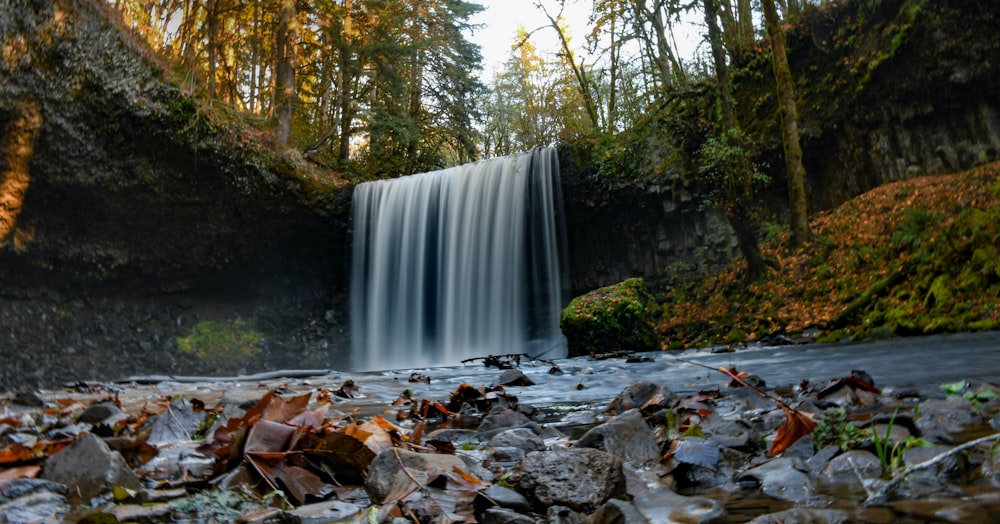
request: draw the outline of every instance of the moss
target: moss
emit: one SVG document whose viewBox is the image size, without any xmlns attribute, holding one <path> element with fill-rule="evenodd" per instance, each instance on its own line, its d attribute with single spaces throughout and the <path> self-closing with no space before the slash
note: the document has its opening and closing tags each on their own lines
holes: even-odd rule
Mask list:
<svg viewBox="0 0 1000 524">
<path fill-rule="evenodd" d="M 190 354 L 202 360 L 234 359 L 254 357 L 260 350 L 260 345 L 263 340 L 263 335 L 255 330 L 242 318 L 238 317 L 230 322 L 218 322 L 210 320 L 202 321 L 194 326 L 189 336 L 177 338 L 178 349 L 183 353 Z"/>
<path fill-rule="evenodd" d="M 567 339 L 570 355 L 575 356 L 622 350 L 647 351 L 660 349 L 660 341 L 653 327 L 660 309 L 654 299 L 645 289 L 644 280 L 633 278 L 611 286 L 604 287 L 573 299 L 561 314 L 560 326 Z"/>
</svg>

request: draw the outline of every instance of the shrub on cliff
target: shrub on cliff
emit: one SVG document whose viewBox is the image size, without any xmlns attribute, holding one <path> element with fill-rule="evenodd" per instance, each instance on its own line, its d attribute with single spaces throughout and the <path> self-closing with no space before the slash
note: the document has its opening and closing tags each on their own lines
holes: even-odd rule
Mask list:
<svg viewBox="0 0 1000 524">
<path fill-rule="evenodd" d="M 575 298 L 570 303 L 561 313 L 560 326 L 567 339 L 569 355 L 576 356 L 620 350 L 651 351 L 660 349 L 660 341 L 654 329 L 657 314 L 659 309 L 654 299 L 645 289 L 643 279 L 633 278 L 617 284 L 600 288 Z"/>
</svg>

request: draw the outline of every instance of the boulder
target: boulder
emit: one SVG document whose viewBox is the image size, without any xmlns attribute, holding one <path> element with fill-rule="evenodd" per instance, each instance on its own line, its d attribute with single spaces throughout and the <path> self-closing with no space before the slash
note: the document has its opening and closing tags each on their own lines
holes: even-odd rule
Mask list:
<svg viewBox="0 0 1000 524">
<path fill-rule="evenodd" d="M 105 442 L 98 437 L 88 433 L 68 447 L 48 459 L 45 464 L 42 475 L 44 479 L 63 484 L 69 488 L 68 497 L 71 502 L 87 502 L 92 498 L 116 486 L 137 490 L 142 487 L 139 479 L 118 452 L 111 450 Z"/>
<path fill-rule="evenodd" d="M 667 488 L 662 488 L 657 490 L 648 492 L 636 497 L 633 503 L 640 513 L 652 524 L 669 524 L 692 523 L 706 524 L 724 521 L 726 514 L 725 508 L 720 502 L 704 497 L 689 497 L 678 494 Z"/>
<path fill-rule="evenodd" d="M 626 484 L 621 460 L 610 454 L 590 448 L 572 448 L 529 453 L 517 468 L 511 473 L 510 482 L 515 488 L 540 507 L 559 505 L 584 513 L 590 513 L 612 498 L 626 497 Z"/>
<path fill-rule="evenodd" d="M 600 288 L 573 299 L 561 313 L 560 326 L 567 340 L 569 356 L 576 356 L 616 351 L 652 351 L 661 349 L 661 342 L 654 328 L 658 307 L 655 300 L 645 289 L 644 281 L 639 278 L 631 278 L 617 284 Z"/>
<path fill-rule="evenodd" d="M 579 448 L 592 448 L 601 450 L 616 456 L 623 461 L 638 464 L 657 459 L 661 456 L 652 431 L 638 411 L 633 409 L 611 419 L 605 423 L 595 427 L 585 433 L 572 447 Z"/>
<path fill-rule="evenodd" d="M 653 412 L 663 409 L 670 409 L 678 402 L 679 396 L 670 390 L 668 386 L 655 384 L 648 381 L 639 381 L 624 388 L 620 394 L 610 402 L 607 410 L 609 414 L 617 415 L 631 409 L 642 409 L 645 413 Z"/>
<path fill-rule="evenodd" d="M 477 430 L 482 434 L 489 434 L 497 430 L 522 426 L 531 422 L 531 419 L 521 412 L 511 409 L 503 407 L 495 407 L 484 417 Z"/>
<path fill-rule="evenodd" d="M 543 451 L 546 447 L 544 440 L 530 428 L 521 427 L 523 428 L 514 428 L 502 431 L 493 436 L 488 442 L 488 446 L 494 448 L 509 447 L 518 448 L 526 451 Z"/>
<path fill-rule="evenodd" d="M 850 521 L 850 516 L 845 512 L 837 510 L 827 509 L 805 508 L 794 508 L 788 510 L 760 516 L 749 522 L 752 524 L 842 524 Z"/>
<path fill-rule="evenodd" d="M 872 479 L 881 477 L 883 469 L 879 458 L 870 452 L 863 450 L 850 450 L 835 457 L 827 463 L 823 470 L 820 478 L 823 483 L 829 485 L 852 485 L 864 479 Z"/>
<path fill-rule="evenodd" d="M 601 506 L 591 515 L 584 519 L 584 524 L 608 524 L 612 523 L 635 524 L 647 524 L 649 520 L 631 503 L 617 499 L 611 499 Z"/>
<path fill-rule="evenodd" d="M 808 502 L 816 498 L 814 482 L 804 471 L 809 470 L 800 461 L 782 457 L 767 462 L 745 472 L 739 479 L 742 483 L 751 479 L 759 483 L 761 491 L 765 494 L 775 499 L 798 503 Z"/>
</svg>

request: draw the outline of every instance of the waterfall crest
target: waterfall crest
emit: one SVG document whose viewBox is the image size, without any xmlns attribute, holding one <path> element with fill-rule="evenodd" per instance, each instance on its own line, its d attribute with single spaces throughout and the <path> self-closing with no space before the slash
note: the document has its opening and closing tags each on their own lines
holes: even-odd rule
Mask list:
<svg viewBox="0 0 1000 524">
<path fill-rule="evenodd" d="M 454 364 L 466 358 L 518 353 L 555 358 L 565 356 L 565 342 L 559 329 L 559 314 L 562 301 L 564 257 L 558 159 L 554 148 L 548 147 L 437 171 L 357 185 L 353 194 L 353 243 L 351 285 L 352 368 L 368 370 Z"/>
</svg>

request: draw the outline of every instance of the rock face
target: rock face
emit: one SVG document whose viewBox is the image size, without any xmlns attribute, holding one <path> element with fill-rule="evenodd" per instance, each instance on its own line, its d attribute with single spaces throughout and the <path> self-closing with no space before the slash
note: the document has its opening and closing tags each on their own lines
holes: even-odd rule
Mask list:
<svg viewBox="0 0 1000 524">
<path fill-rule="evenodd" d="M 0 68 L 0 128 L 5 130 L 3 199 L 19 203 L 19 209 L 8 208 L 0 234 L 0 281 L 6 295 L 20 288 L 123 285 L 131 290 L 172 291 L 193 287 L 200 281 L 232 278 L 239 270 L 263 275 L 286 264 L 324 259 L 335 272 L 344 243 L 341 234 L 348 207 L 338 189 L 321 196 L 319 188 L 309 188 L 300 175 L 310 167 L 290 154 L 286 158 L 253 145 L 257 139 L 229 126 L 225 130 L 199 110 L 198 102 L 170 84 L 144 48 L 107 20 L 98 3 L 67 0 L 49 3 L 28 3 L 0 14 L 0 26 L 8 44 Z"/>
<path fill-rule="evenodd" d="M 268 151 L 265 136 L 199 110 L 199 102 L 173 85 L 147 49 L 110 21 L 107 4 L 80 0 L 60 0 L 53 2 L 21 2 L 0 8 L 0 30 L 4 50 L 0 59 L 0 324 L 6 326 L 0 342 L 12 359 L 0 375 L 0 389 L 27 384 L 51 385 L 61 380 L 97 377 L 77 368 L 91 362 L 102 372 L 130 372 L 128 362 L 148 361 L 156 372 L 236 374 L 242 366 L 203 366 L 175 354 L 174 338 L 187 335 L 200 316 L 199 304 L 209 302 L 216 317 L 239 314 L 251 318 L 261 306 L 280 313 L 265 320 L 270 349 L 289 344 L 302 351 L 308 346 L 294 341 L 290 331 L 318 320 L 321 324 L 343 279 L 350 187 L 317 170 L 297 154 Z M 328 338 L 312 348 L 321 352 L 339 343 Z"/>
<path fill-rule="evenodd" d="M 862 2 L 825 3 L 823 10 L 807 9 L 800 19 L 801 26 L 787 34 L 790 64 L 796 84 L 810 211 L 829 210 L 850 198 L 885 183 L 917 176 L 953 172 L 997 159 L 1000 148 L 1000 78 L 997 61 L 982 58 L 1000 55 L 1000 35 L 994 29 L 1000 21 L 1000 5 L 953 0 L 918 3 L 899 0 L 884 0 L 861 17 Z M 576 294 L 631 277 L 643 277 L 654 292 L 679 280 L 710 271 L 737 255 L 734 238 L 723 215 L 709 205 L 699 186 L 699 174 L 670 155 L 691 156 L 706 130 L 696 123 L 715 102 L 714 87 L 703 87 L 678 98 L 670 108 L 686 115 L 678 121 L 655 128 L 629 151 L 623 164 L 637 171 L 639 180 L 624 181 L 613 172 L 598 174 L 589 150 L 567 146 L 560 156 L 566 206 L 572 287 Z M 762 207 L 777 212 L 768 220 L 785 223 L 781 215 L 787 192 L 773 75 L 767 58 L 758 58 L 755 65 L 735 74 L 737 107 L 742 127 L 764 148 L 760 159 L 773 179 L 762 198 Z M 671 149 L 669 143 L 679 143 L 681 151 Z"/>
</svg>

